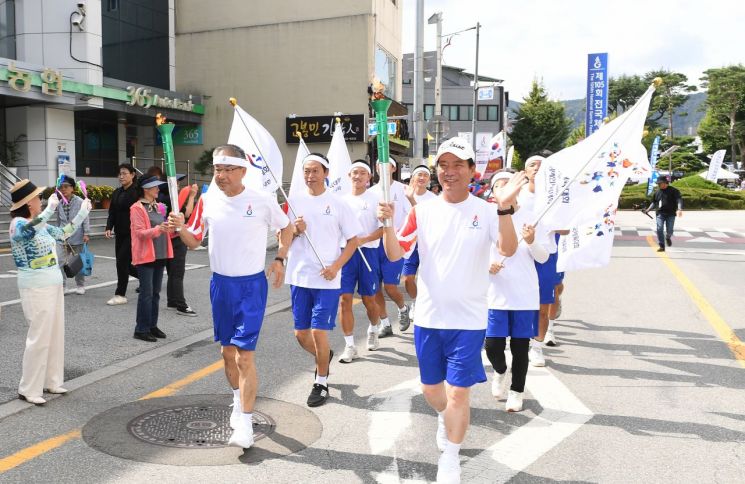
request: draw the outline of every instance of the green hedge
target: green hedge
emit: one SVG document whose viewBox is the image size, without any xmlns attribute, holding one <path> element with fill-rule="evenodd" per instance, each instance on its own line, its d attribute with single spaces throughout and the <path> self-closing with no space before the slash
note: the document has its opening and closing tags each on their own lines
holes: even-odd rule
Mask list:
<svg viewBox="0 0 745 484">
<path fill-rule="evenodd" d="M 697 175 L 693 175 L 675 181 L 672 185 L 679 189 L 682 195 L 684 209 L 727 209 L 734 210 L 745 209 L 745 191 L 731 191 L 717 184 L 708 181 Z M 625 186 L 619 201 L 619 208 L 630 209 L 649 206 L 650 198 L 646 196 L 647 184 Z"/>
</svg>

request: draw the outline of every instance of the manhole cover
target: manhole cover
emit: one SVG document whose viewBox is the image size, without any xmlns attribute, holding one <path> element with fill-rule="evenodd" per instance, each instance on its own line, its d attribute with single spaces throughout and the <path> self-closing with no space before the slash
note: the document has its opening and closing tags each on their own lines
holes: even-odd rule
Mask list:
<svg viewBox="0 0 745 484">
<path fill-rule="evenodd" d="M 186 466 L 214 466 L 258 462 L 268 459 L 274 459 L 301 451 L 317 440 L 322 433 L 322 425 L 314 413 L 303 407 L 286 402 L 262 397 L 257 398 L 254 414 L 254 425 L 255 444 L 248 450 L 225 446 L 231 432 L 229 425 L 232 395 L 182 395 L 131 402 L 108 410 L 94 417 L 83 427 L 82 436 L 87 445 L 102 452 L 121 458 L 150 463 Z"/>
<path fill-rule="evenodd" d="M 222 405 L 187 405 L 160 409 L 143 414 L 129 422 L 128 427 L 129 432 L 137 438 L 151 444 L 183 448 L 212 448 L 225 447 L 232 432 L 228 421 L 233 408 Z M 254 426 L 254 442 L 258 441 L 274 431 L 276 425 L 273 419 L 267 415 L 255 410 L 253 414 Z"/>
</svg>

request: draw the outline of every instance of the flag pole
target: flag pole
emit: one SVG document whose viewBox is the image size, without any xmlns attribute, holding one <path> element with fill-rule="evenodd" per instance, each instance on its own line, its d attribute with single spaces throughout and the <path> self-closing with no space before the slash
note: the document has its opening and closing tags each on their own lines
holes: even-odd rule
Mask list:
<svg viewBox="0 0 745 484">
<path fill-rule="evenodd" d="M 273 171 L 267 158 L 263 154 L 259 145 L 256 141 L 242 116 L 238 110 L 237 99 L 234 97 L 230 97 L 229 101 L 242 123 L 252 141 L 256 147 L 259 154 L 265 162 L 268 171 L 284 197 L 287 204 L 288 208 L 292 213 L 295 218 L 298 218 L 296 212 L 290 203 L 289 198 L 282 185 L 281 181 L 277 179 Z M 314 254 L 324 270 L 327 269 L 315 247 L 307 233 L 304 234 Z"/>
</svg>

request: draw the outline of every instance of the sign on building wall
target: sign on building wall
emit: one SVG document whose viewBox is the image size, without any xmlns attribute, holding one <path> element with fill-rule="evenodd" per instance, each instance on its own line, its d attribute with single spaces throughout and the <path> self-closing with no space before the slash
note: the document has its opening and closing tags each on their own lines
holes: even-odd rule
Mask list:
<svg viewBox="0 0 745 484">
<path fill-rule="evenodd" d="M 607 69 L 608 53 L 588 54 L 587 93 L 586 99 L 587 101 L 586 109 L 585 136 L 589 136 L 603 125 L 604 119 L 607 115 L 608 93 L 608 84 Z"/>
<path fill-rule="evenodd" d="M 203 129 L 201 125 L 195 126 L 190 126 L 176 125 L 173 131 L 173 135 L 172 136 L 174 145 L 203 145 Z M 159 132 L 156 132 L 157 138 L 156 144 L 161 146 L 162 142 L 161 137 Z"/>
<path fill-rule="evenodd" d="M 336 116 L 330 115 L 326 116 L 298 116 L 286 118 L 286 143 L 291 144 L 297 144 L 299 141 L 295 133 L 300 131 L 306 143 L 329 143 L 331 142 Z M 346 142 L 364 142 L 367 131 L 363 114 L 357 114 L 355 115 L 343 115 L 339 116 L 344 136 Z"/>
</svg>

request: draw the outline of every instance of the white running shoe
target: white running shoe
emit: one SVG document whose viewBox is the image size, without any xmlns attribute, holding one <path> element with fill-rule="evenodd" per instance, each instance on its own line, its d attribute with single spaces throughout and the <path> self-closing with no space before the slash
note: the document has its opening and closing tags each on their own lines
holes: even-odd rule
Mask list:
<svg viewBox="0 0 745 484">
<path fill-rule="evenodd" d="M 238 402 L 234 401 L 232 411 L 230 417 L 230 425 L 231 429 L 236 429 L 240 427 L 241 421 L 241 405 L 239 401 Z"/>
<path fill-rule="evenodd" d="M 117 295 L 116 295 L 109 299 L 106 304 L 111 306 L 116 305 L 120 305 L 127 304 L 128 301 L 126 297 Z"/>
<path fill-rule="evenodd" d="M 436 435 L 436 442 L 438 448 L 441 452 L 445 450 L 447 443 L 447 433 L 445 425 L 444 416 L 438 414 L 438 425 Z"/>
<path fill-rule="evenodd" d="M 377 332 L 368 332 L 367 339 L 367 350 L 370 351 L 374 351 L 378 349 L 379 347 L 379 337 Z"/>
<path fill-rule="evenodd" d="M 494 372 L 491 389 L 492 395 L 496 398 L 500 400 L 505 399 L 505 391 L 507 379 L 507 373 L 505 370 L 505 373 L 501 374 Z"/>
<path fill-rule="evenodd" d="M 530 342 L 529 359 L 532 366 L 539 367 L 545 367 L 545 358 L 543 354 L 543 342 L 539 342 L 535 340 L 531 340 Z"/>
<path fill-rule="evenodd" d="M 461 471 L 460 460 L 458 455 L 447 454 L 443 453 L 440 457 L 438 463 L 437 477 L 436 482 L 439 484 L 461 484 Z"/>
<path fill-rule="evenodd" d="M 79 286 L 75 289 L 75 293 L 79 295 L 84 295 L 86 291 L 85 287 L 83 286 Z"/>
<path fill-rule="evenodd" d="M 230 438 L 227 445 L 241 448 L 246 449 L 250 448 L 254 443 L 253 429 L 246 429 L 244 426 L 240 425 L 233 432 Z"/>
<path fill-rule="evenodd" d="M 544 345 L 552 347 L 556 346 L 556 340 L 554 334 L 554 321 L 550 320 L 549 323 L 546 334 L 544 338 Z"/>
<path fill-rule="evenodd" d="M 358 358 L 358 352 L 355 346 L 346 346 L 342 354 L 338 360 L 342 363 L 351 363 L 353 360 Z"/>
<path fill-rule="evenodd" d="M 510 390 L 505 407 L 506 412 L 518 412 L 522 410 L 523 406 L 523 393 Z"/>
</svg>

